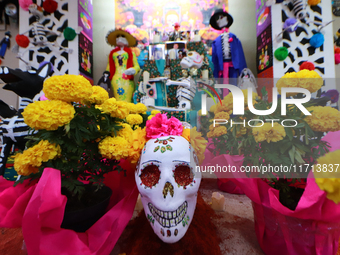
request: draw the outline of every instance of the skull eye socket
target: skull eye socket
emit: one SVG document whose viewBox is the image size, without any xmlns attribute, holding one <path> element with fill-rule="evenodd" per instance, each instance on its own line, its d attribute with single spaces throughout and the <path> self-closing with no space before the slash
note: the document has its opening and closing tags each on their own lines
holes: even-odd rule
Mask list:
<svg viewBox="0 0 340 255">
<path fill-rule="evenodd" d="M 157 165 L 148 165 L 150 166 L 146 166 L 142 171 L 140 176 L 141 180 L 141 181 L 145 186 L 150 188 L 156 185 L 158 182 L 160 178 L 160 171 Z"/>
<path fill-rule="evenodd" d="M 193 182 L 193 177 L 194 177 L 190 167 L 187 165 L 180 165 L 175 167 L 174 174 L 175 182 L 180 186 L 186 186 Z"/>
</svg>

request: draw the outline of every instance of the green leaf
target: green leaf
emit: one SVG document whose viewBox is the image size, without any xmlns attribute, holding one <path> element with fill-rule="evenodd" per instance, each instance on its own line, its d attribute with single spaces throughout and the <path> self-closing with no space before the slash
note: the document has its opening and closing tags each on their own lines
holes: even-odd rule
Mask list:
<svg viewBox="0 0 340 255">
<path fill-rule="evenodd" d="M 300 152 L 297 150 L 295 152 L 295 159 L 296 159 L 298 163 L 302 164 L 306 162 L 302 159 Z"/>
<path fill-rule="evenodd" d="M 292 163 L 294 163 L 295 155 L 295 146 L 292 146 L 292 147 L 291 151 L 290 149 L 288 153 L 290 157 Z"/>
<path fill-rule="evenodd" d="M 293 139 L 293 133 L 291 128 L 287 127 L 285 127 L 285 131 L 287 136 L 288 136 L 289 140 L 292 141 Z"/>
</svg>

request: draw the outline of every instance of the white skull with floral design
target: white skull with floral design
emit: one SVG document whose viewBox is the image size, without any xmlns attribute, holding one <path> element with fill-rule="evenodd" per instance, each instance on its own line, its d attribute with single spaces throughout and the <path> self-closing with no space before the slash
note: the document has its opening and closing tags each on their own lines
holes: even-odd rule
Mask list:
<svg viewBox="0 0 340 255">
<path fill-rule="evenodd" d="M 170 136 L 172 135 L 150 140 L 146 143 L 137 166 L 135 178 L 140 194 L 146 216 L 155 232 L 161 240 L 167 243 L 173 243 L 179 241 L 185 234 L 193 218 L 197 200 L 197 194 L 201 180 L 201 173 L 195 169 L 198 164 L 198 159 L 193 149 L 188 141 L 181 136 Z"/>
</svg>

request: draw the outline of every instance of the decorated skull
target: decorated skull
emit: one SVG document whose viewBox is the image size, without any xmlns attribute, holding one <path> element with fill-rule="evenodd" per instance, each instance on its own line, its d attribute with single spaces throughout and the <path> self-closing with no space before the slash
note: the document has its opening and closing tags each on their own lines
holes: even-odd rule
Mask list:
<svg viewBox="0 0 340 255">
<path fill-rule="evenodd" d="M 201 180 L 201 173 L 195 169 L 198 164 L 198 159 L 194 150 L 186 139 L 181 136 L 169 135 L 149 140 L 145 145 L 138 164 L 135 178 L 140 194 L 146 216 L 150 223 L 154 231 L 161 240 L 167 243 L 173 243 L 179 241 L 185 234 L 193 218 L 197 200 L 197 194 Z"/>
<path fill-rule="evenodd" d="M 189 53 L 188 51 L 187 57 L 185 57 L 181 60 L 180 64 L 182 68 L 186 69 L 187 68 L 195 67 L 196 68 L 200 68 L 203 64 L 203 59 L 201 55 L 194 51 L 190 51 Z"/>
</svg>

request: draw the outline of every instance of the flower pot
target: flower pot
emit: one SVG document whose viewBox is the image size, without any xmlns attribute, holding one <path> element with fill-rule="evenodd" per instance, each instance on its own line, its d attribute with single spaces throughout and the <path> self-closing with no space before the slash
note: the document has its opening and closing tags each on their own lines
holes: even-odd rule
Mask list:
<svg viewBox="0 0 340 255">
<path fill-rule="evenodd" d="M 258 241 L 262 249 L 266 255 L 299 255 L 303 254 L 308 255 L 329 255 L 336 254 L 337 251 L 340 233 L 340 224 L 336 223 L 305 219 L 301 219 L 284 215 L 273 209 L 257 203 L 252 202 L 254 212 L 255 230 Z"/>
<path fill-rule="evenodd" d="M 112 190 L 109 187 L 105 186 L 96 192 L 94 192 L 95 187 L 91 186 L 86 187 L 89 194 L 93 195 L 92 200 L 96 202 L 91 204 L 91 205 L 80 208 L 69 203 L 69 199 L 66 205 L 64 217 L 61 226 L 62 228 L 69 229 L 73 230 L 77 232 L 84 232 L 87 230 L 105 214 L 108 205 L 112 194 Z M 88 197 L 85 193 L 84 199 L 88 200 Z"/>
</svg>

